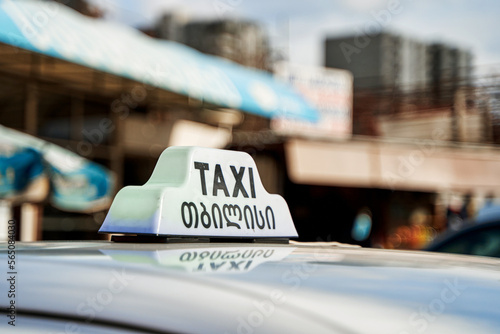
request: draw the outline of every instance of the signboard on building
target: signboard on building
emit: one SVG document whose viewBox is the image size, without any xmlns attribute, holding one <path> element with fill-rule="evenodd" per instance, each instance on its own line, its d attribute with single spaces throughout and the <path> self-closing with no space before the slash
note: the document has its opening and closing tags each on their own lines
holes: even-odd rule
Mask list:
<svg viewBox="0 0 500 334">
<path fill-rule="evenodd" d="M 303 121 L 284 117 L 275 117 L 271 123 L 271 128 L 278 133 L 285 135 L 304 135 L 318 137 L 341 138 L 341 139 L 348 138 L 352 135 L 352 111 L 353 89 L 353 79 L 352 75 L 349 71 L 329 68 L 298 65 L 283 62 L 276 64 L 275 71 L 275 76 L 280 79 L 285 81 L 292 85 L 298 92 L 302 94 L 309 103 L 319 111 L 320 115 L 318 122 Z"/>
</svg>

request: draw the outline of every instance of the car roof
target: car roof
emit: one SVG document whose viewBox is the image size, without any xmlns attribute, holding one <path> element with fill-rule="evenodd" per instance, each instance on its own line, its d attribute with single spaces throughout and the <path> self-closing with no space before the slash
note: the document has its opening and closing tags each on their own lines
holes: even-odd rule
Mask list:
<svg viewBox="0 0 500 334">
<path fill-rule="evenodd" d="M 27 317 L 62 319 L 81 326 L 91 323 L 103 324 L 110 327 L 134 329 L 139 332 L 230 332 L 251 333 L 265 332 L 364 333 L 401 333 L 425 330 L 432 333 L 496 332 L 500 325 L 500 259 L 434 253 L 372 249 L 329 243 L 254 244 L 249 243 L 148 243 L 84 242 L 37 242 L 16 244 L 19 278 L 18 314 Z"/>
</svg>

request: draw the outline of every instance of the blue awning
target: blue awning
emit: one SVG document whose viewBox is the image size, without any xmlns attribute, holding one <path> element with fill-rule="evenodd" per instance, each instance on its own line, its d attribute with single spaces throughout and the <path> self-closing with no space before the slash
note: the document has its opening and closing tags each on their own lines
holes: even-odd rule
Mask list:
<svg viewBox="0 0 500 334">
<path fill-rule="evenodd" d="M 36 178 L 41 177 L 44 173 L 44 167 L 42 158 L 39 152 L 29 147 L 18 147 L 10 145 L 9 146 L 0 139 L 0 199 L 10 198 L 21 192 L 27 188 L 29 184 L 33 182 Z M 0 138 L 3 127 L 0 125 Z"/>
<path fill-rule="evenodd" d="M 69 8 L 54 2 L 44 1 L 24 1 L 0 0 L 0 42 L 88 67 L 97 70 L 123 77 L 223 107 L 239 109 L 251 113 L 270 118 L 277 117 L 299 118 L 313 121 L 317 119 L 317 111 L 287 84 L 277 81 L 267 72 L 250 69 L 220 58 L 206 55 L 184 45 L 168 41 L 151 38 L 132 28 L 84 16 Z"/>
<path fill-rule="evenodd" d="M 0 125 L 0 199 L 9 199 L 19 195 L 33 182 L 44 174 L 49 176 L 51 187 L 49 198 L 51 204 L 55 207 L 65 211 L 82 212 L 94 212 L 108 209 L 114 195 L 115 177 L 109 170 L 70 151 L 56 145 L 18 131 Z"/>
</svg>

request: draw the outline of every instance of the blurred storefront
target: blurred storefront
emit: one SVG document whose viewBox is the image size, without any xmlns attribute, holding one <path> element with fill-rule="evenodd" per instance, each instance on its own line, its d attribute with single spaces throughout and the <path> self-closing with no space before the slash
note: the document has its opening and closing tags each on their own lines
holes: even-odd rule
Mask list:
<svg viewBox="0 0 500 334">
<path fill-rule="evenodd" d="M 456 148 L 444 143 L 435 143 L 432 153 L 424 156 L 417 143 L 358 137 L 343 141 L 282 137 L 270 133 L 252 137 L 235 134 L 232 148 L 246 151 L 253 154 L 261 174 L 270 176 L 262 179 L 267 190 L 284 194 L 302 240 L 331 240 L 377 247 L 411 249 L 420 249 L 439 233 L 447 229 L 458 229 L 466 219 L 472 219 L 490 198 L 499 197 L 500 181 L 497 171 L 500 166 L 500 154 L 495 147 L 485 146 L 480 148 L 476 146 Z M 365 238 L 356 238 L 356 219 L 365 212 L 370 218 L 369 235 Z"/>
<path fill-rule="evenodd" d="M 52 2 L 8 2 L 0 2 L 0 124 L 58 146 L 110 169 L 116 181 L 115 191 L 125 184 L 142 184 L 149 177 L 160 153 L 169 145 L 199 145 L 222 148 L 229 145 L 234 127 L 253 131 L 268 127 L 270 117 L 277 113 L 293 118 L 316 119 L 316 111 L 287 85 L 277 81 L 267 72 L 252 70 L 199 52 L 177 43 L 153 39 L 131 28 L 84 16 L 62 5 Z M 39 210 L 28 220 L 39 219 L 43 215 L 44 226 L 42 238 L 49 238 L 57 232 L 59 221 L 81 221 L 81 225 L 69 223 L 63 230 L 69 233 L 82 227 L 82 234 L 89 230 L 97 231 L 96 224 L 102 217 L 101 207 L 88 211 L 89 215 L 82 219 L 65 211 L 81 211 L 53 206 L 43 212 Z M 51 188 L 58 184 L 68 184 L 66 176 L 50 181 Z M 18 209 L 14 207 L 13 214 L 17 220 L 24 220 Z M 43 204 L 47 200 L 36 200 Z"/>
<path fill-rule="evenodd" d="M 474 216 L 473 202 L 479 207 L 487 196 L 500 196 L 500 151 L 488 141 L 492 136 L 484 124 L 488 117 L 480 105 L 469 109 L 469 93 L 458 90 L 454 105 L 427 113 L 415 111 L 406 97 L 398 108 L 387 107 L 391 94 L 353 96 L 353 76 L 347 71 L 282 63 L 276 69 L 276 80 L 270 74 L 248 69 L 230 62 L 207 56 L 174 42 L 155 40 L 129 28 L 121 28 L 90 18 L 83 18 L 68 9 L 41 2 L 24 9 L 27 13 L 49 19 L 42 25 L 29 20 L 24 30 L 11 18 L 24 13 L 10 1 L 0 5 L 0 124 L 33 135 L 60 146 L 109 169 L 116 176 L 116 188 L 130 184 L 142 184 L 149 178 L 160 153 L 169 145 L 192 145 L 245 150 L 254 157 L 267 191 L 284 195 L 289 204 L 301 240 L 331 240 L 388 248 L 420 248 L 437 233 L 448 228 L 449 217 L 456 215 L 462 219 Z M 43 214 L 43 238 L 87 237 L 94 238 L 105 211 L 97 211 L 85 216 L 65 212 L 53 207 L 45 207 Z M 364 112 L 373 106 L 378 110 L 410 110 L 412 113 L 378 114 Z M 16 208 L 13 214 L 20 220 L 20 209 Z M 470 210 L 467 217 L 462 213 L 464 206 Z M 464 198 L 465 194 L 471 194 L 469 203 Z"/>
<path fill-rule="evenodd" d="M 328 104 L 330 110 L 345 108 L 342 112 L 336 111 L 337 115 L 352 115 L 352 83 L 345 71 L 330 69 L 309 70 L 304 76 L 302 66 L 288 66 L 277 75 L 287 80 L 317 107 L 321 115 L 318 124 L 274 119 L 271 123 L 272 131 L 258 135 L 238 135 L 233 137 L 233 148 L 246 149 L 257 156 L 272 157 L 278 162 L 274 164 L 276 171 L 270 174 L 279 175 L 266 186 L 283 194 L 289 203 L 302 240 L 333 240 L 389 248 L 420 249 L 445 229 L 458 229 L 466 220 L 474 218 L 489 198 L 500 197 L 500 177 L 497 172 L 500 167 L 500 151 L 489 141 L 487 117 L 480 100 L 472 101 L 478 89 L 468 88 L 457 89 L 454 104 L 434 112 L 428 111 L 379 115 L 373 114 L 369 119 L 354 118 L 358 130 L 361 122 L 365 128 L 377 129 L 370 135 L 354 135 L 345 131 L 346 127 L 321 127 L 324 115 L 321 106 L 321 89 L 315 90 L 319 85 L 328 83 L 330 87 L 324 100 L 335 99 Z M 370 107 L 364 95 L 360 97 L 363 104 L 354 105 L 354 110 Z M 378 108 L 385 95 L 377 100 L 375 96 L 370 105 Z M 408 99 L 400 98 L 391 102 L 405 104 Z M 367 231 L 368 237 L 361 238 L 359 232 Z M 407 110 L 399 107 L 390 110 Z"/>
</svg>

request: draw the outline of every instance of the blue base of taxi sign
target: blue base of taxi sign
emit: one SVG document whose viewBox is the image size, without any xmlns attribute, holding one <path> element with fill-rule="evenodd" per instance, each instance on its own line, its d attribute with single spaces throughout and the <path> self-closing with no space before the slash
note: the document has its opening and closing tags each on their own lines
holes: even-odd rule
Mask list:
<svg viewBox="0 0 500 334">
<path fill-rule="evenodd" d="M 119 191 L 99 232 L 105 233 L 135 234 L 161 236 L 225 238 L 294 238 L 298 236 L 285 200 L 279 195 L 269 194 L 262 185 L 255 163 L 249 154 L 242 152 L 195 147 L 169 147 L 162 153 L 148 182 L 142 186 L 128 186 Z"/>
</svg>

